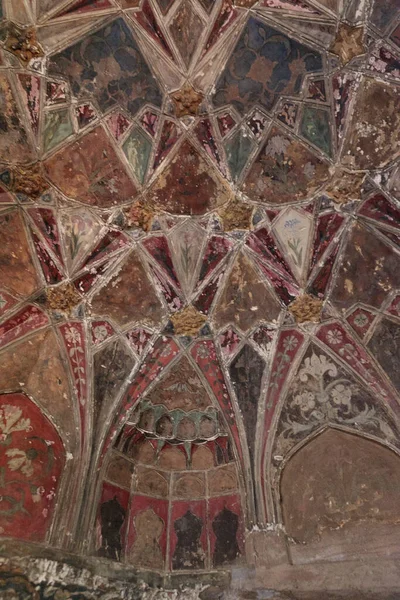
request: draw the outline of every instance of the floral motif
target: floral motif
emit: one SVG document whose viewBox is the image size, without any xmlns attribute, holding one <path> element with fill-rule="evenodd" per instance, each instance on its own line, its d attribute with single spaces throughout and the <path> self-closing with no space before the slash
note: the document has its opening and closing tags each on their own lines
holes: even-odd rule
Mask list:
<svg viewBox="0 0 400 600">
<path fill-rule="evenodd" d="M 349 315 L 346 320 L 361 338 L 365 336 L 371 324 L 375 318 L 375 315 L 372 313 L 359 308 L 357 308 L 354 312 Z"/>
<path fill-rule="evenodd" d="M 66 330 L 65 335 L 66 340 L 70 343 L 73 344 L 81 344 L 81 337 L 80 333 L 73 327 L 68 330 Z"/>
<path fill-rule="evenodd" d="M 160 358 L 169 358 L 173 354 L 173 350 L 170 345 L 166 345 L 160 353 Z"/>
<path fill-rule="evenodd" d="M 95 222 L 92 215 L 83 211 L 77 212 L 71 216 L 70 220 L 66 225 L 66 231 L 68 242 L 68 247 L 71 258 L 73 260 L 77 257 L 79 252 L 85 248 L 85 242 L 90 235 L 95 229 Z"/>
<path fill-rule="evenodd" d="M 99 343 L 105 340 L 108 336 L 108 332 L 107 328 L 103 325 L 99 325 L 94 328 L 93 333 L 96 342 Z"/>
<path fill-rule="evenodd" d="M 38 455 L 35 449 L 31 449 L 26 452 L 22 450 L 15 448 L 6 451 L 7 458 L 9 456 L 8 466 L 11 471 L 16 471 L 20 470 L 24 475 L 28 477 L 32 476 L 34 471 L 31 458 L 30 457 L 34 458 Z"/>
<path fill-rule="evenodd" d="M 293 350 L 297 347 L 298 343 L 298 339 L 294 336 L 289 336 L 285 338 L 283 342 L 283 347 L 285 351 L 289 351 Z"/>
<path fill-rule="evenodd" d="M 350 387 L 346 387 L 342 384 L 337 384 L 331 392 L 332 399 L 335 404 L 340 405 L 350 406 L 351 396 L 352 396 Z"/>
<path fill-rule="evenodd" d="M 0 443 L 8 444 L 11 440 L 11 433 L 19 431 L 29 431 L 31 428 L 30 419 L 22 418 L 22 411 L 19 407 L 10 405 L 5 405 L 0 408 Z"/>
<path fill-rule="evenodd" d="M 312 354 L 304 359 L 291 387 L 292 391 L 284 410 L 278 438 L 279 453 L 283 454 L 285 448 L 299 438 L 308 434 L 318 426 L 335 423 L 360 428 L 364 428 L 395 443 L 396 437 L 394 430 L 382 416 L 369 396 L 361 393 L 359 386 L 341 373 L 337 365 L 326 356 L 313 350 Z"/>
<path fill-rule="evenodd" d="M 304 412 L 314 409 L 316 404 L 315 395 L 311 392 L 305 391 L 295 396 L 293 401 L 293 405 L 299 406 L 300 410 Z"/>
<path fill-rule="evenodd" d="M 337 369 L 335 365 L 329 361 L 327 357 L 323 355 L 318 356 L 313 353 L 311 357 L 307 357 L 304 361 L 303 366 L 299 371 L 299 376 L 300 380 L 304 382 L 308 381 L 309 377 L 319 378 L 323 377 L 325 373 L 328 373 L 331 377 L 335 377 L 337 374 Z"/>
<path fill-rule="evenodd" d="M 354 340 L 343 328 L 339 322 L 336 322 L 335 328 L 339 329 L 343 336 L 343 343 L 339 345 L 331 345 L 327 335 L 332 325 L 322 326 L 318 332 L 317 337 L 327 344 L 336 355 L 345 362 L 360 376 L 365 380 L 377 396 L 385 399 L 392 407 L 396 412 L 398 409 L 398 401 L 393 394 L 391 390 L 384 381 L 378 375 L 371 361 L 370 357 L 362 346 L 357 345 Z"/>
<path fill-rule="evenodd" d="M 75 382 L 77 396 L 79 400 L 81 407 L 85 406 L 86 400 L 87 381 L 86 374 L 86 363 L 85 350 L 84 331 L 81 323 L 75 322 L 77 323 L 62 326 L 61 330 L 65 340 L 72 371 Z"/>
<path fill-rule="evenodd" d="M 198 358 L 205 359 L 209 357 L 209 349 L 207 346 L 203 345 L 199 345 L 196 349 L 196 354 Z"/>
<path fill-rule="evenodd" d="M 23 394 L 6 394 L 0 400 L 0 446 L 7 446 L 0 453 L 0 527 L 6 535 L 28 539 L 41 540 L 46 531 L 46 523 L 56 492 L 57 481 L 62 470 L 62 443 L 51 423 L 41 414 L 40 409 Z"/>
<path fill-rule="evenodd" d="M 332 345 L 336 345 L 342 343 L 343 339 L 343 337 L 341 331 L 337 329 L 332 329 L 334 330 L 329 330 L 327 334 L 327 338 Z"/>
<path fill-rule="evenodd" d="M 364 313 L 358 313 L 354 318 L 354 324 L 361 328 L 363 328 L 369 323 L 369 319 L 368 318 Z"/>
</svg>

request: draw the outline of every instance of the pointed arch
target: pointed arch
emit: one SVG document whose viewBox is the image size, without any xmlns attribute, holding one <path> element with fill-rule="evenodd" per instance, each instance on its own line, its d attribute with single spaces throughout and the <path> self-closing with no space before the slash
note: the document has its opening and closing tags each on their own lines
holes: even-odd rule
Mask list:
<svg viewBox="0 0 400 600">
<path fill-rule="evenodd" d="M 374 553 L 379 553 L 380 539 L 395 530 L 398 536 L 400 529 L 400 454 L 380 440 L 336 426 L 324 428 L 301 442 L 292 452 L 280 471 L 279 492 L 280 517 L 290 541 L 308 546 L 320 556 L 335 555 L 339 546 L 341 556 L 353 553 L 358 548 L 361 553 L 363 546 L 374 547 Z M 300 545 L 294 547 L 296 557 L 301 553 Z M 387 552 L 391 552 L 388 543 Z"/>
<path fill-rule="evenodd" d="M 195 361 L 197 354 L 180 352 L 165 371 L 161 378 L 153 381 L 127 413 L 128 420 L 112 443 L 105 457 L 99 487 L 95 534 L 92 546 L 92 553 L 143 568 L 149 568 L 147 556 L 138 550 L 150 544 L 157 550 L 158 562 L 152 567 L 161 572 L 218 568 L 237 560 L 244 552 L 243 489 L 240 456 L 230 429 L 232 423 L 226 419 L 225 409 L 230 406 L 228 398 L 220 399 L 226 388 L 218 390 L 224 380 L 207 383 Z M 221 539 L 221 528 L 212 524 L 228 516 L 232 525 L 231 536 L 235 537 L 235 552 L 224 553 L 227 542 Z M 154 536 L 146 524 L 155 526 Z"/>
<path fill-rule="evenodd" d="M 328 426 L 341 427 L 349 431 L 360 432 L 367 436 L 386 442 L 394 448 L 399 448 L 399 424 L 385 397 L 373 395 L 362 379 L 358 376 L 329 349 L 319 341 L 312 339 L 298 356 L 290 378 L 282 387 L 273 422 L 269 435 L 270 439 L 265 457 L 265 485 L 266 495 L 273 509 L 274 518 L 278 518 L 279 508 L 276 498 L 276 491 L 282 466 L 300 442 Z"/>
</svg>

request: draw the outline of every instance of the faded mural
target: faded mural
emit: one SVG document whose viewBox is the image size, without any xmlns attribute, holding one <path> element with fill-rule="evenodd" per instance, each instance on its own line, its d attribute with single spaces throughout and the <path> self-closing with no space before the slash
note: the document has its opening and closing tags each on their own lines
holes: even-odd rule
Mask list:
<svg viewBox="0 0 400 600">
<path fill-rule="evenodd" d="M 0 537 L 118 565 L 126 572 L 156 573 L 161 577 L 228 571 L 248 564 L 247 542 L 253 530 L 279 531 L 295 554 L 364 523 L 373 523 L 372 548 L 385 527 L 400 525 L 400 369 L 400 4 L 383 0 L 1 0 L 0 17 Z M 0 590 L 20 590 L 23 598 L 65 598 L 34 585 L 23 573 L 0 570 Z M 91 597 L 78 587 L 70 597 Z"/>
</svg>

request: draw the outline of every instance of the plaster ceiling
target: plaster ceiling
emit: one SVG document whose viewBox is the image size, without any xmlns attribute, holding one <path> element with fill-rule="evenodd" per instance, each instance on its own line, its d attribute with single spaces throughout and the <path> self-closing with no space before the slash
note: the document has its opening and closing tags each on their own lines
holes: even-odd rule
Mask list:
<svg viewBox="0 0 400 600">
<path fill-rule="evenodd" d="M 285 464 L 302 444 L 330 426 L 363 436 L 399 452 L 399 406 L 400 272 L 397 265 L 400 245 L 400 12 L 396 1 L 304 0 L 3 0 L 0 55 L 0 441 L 1 487 L 8 491 L 0 499 L 13 516 L 0 516 L 1 534 L 159 571 L 212 570 L 244 559 L 245 534 L 254 524 L 282 523 L 280 476 Z M 308 540 L 318 524 L 311 523 L 291 526 Z M 324 433 L 319 444 L 333 444 L 341 435 Z M 353 451 L 363 453 L 363 439 Z"/>
</svg>

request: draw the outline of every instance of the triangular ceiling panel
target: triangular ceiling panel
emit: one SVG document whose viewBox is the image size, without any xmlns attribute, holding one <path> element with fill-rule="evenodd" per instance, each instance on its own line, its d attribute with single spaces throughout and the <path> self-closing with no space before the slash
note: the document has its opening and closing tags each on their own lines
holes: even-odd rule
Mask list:
<svg viewBox="0 0 400 600">
<path fill-rule="evenodd" d="M 56 17 L 60 17 L 70 15 L 76 15 L 80 14 L 85 15 L 93 11 L 97 11 L 112 8 L 115 6 L 108 0 L 79 0 L 76 2 L 74 2 L 61 12 L 55 14 Z"/>
</svg>

